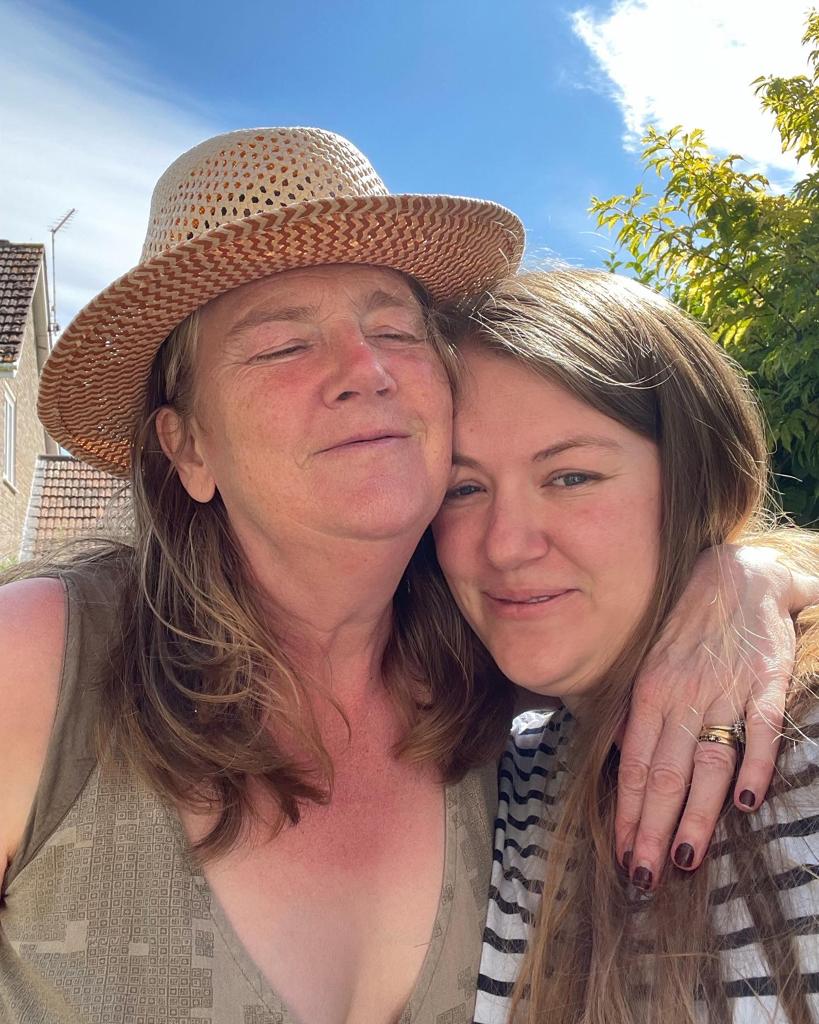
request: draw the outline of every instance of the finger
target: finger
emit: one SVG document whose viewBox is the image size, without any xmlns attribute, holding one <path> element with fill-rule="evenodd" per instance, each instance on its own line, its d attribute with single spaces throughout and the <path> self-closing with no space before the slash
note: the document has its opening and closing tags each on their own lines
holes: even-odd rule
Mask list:
<svg viewBox="0 0 819 1024">
<path fill-rule="evenodd" d="M 634 838 L 641 818 L 650 763 L 663 728 L 662 714 L 646 702 L 632 705 L 620 746 L 620 757 L 618 771 L 618 784 L 615 819 L 615 839 L 616 855 L 619 862 L 628 868 L 627 856 L 633 849 Z"/>
<path fill-rule="evenodd" d="M 656 885 L 668 855 L 668 851 L 685 803 L 693 770 L 697 734 L 687 721 L 669 719 L 657 744 L 647 775 L 642 815 L 635 835 L 631 863 L 631 878 L 636 887 L 648 890 Z"/>
<path fill-rule="evenodd" d="M 759 697 L 752 696 L 746 708 L 745 726 L 746 730 L 746 744 L 734 792 L 735 807 L 747 812 L 756 809 L 764 799 L 772 779 L 784 722 L 785 692 L 789 681 L 781 677 L 769 684 L 764 695 Z"/>
<path fill-rule="evenodd" d="M 736 748 L 726 744 L 707 742 L 698 742 L 694 756 L 694 770 L 684 811 L 672 844 L 672 858 L 677 866 L 684 869 L 693 870 L 699 867 L 708 848 L 734 777 L 737 758 Z"/>
</svg>

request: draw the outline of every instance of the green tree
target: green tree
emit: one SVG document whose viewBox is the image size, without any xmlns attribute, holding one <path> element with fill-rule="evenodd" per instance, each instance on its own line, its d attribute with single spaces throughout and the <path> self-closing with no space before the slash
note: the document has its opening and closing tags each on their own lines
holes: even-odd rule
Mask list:
<svg viewBox="0 0 819 1024">
<path fill-rule="evenodd" d="M 614 231 L 617 249 L 607 260 L 608 269 L 629 271 L 644 283 L 663 290 L 707 326 L 716 342 L 725 347 L 750 375 L 758 390 L 768 421 L 774 455 L 774 470 L 785 510 L 804 525 L 819 520 L 819 124 L 819 12 L 809 13 L 803 42 L 808 49 L 808 74 L 791 78 L 761 77 L 753 83 L 764 109 L 772 114 L 785 152 L 792 152 L 806 172 L 790 191 L 782 195 L 763 174 L 745 171 L 741 155 L 718 159 L 708 149 L 702 131 L 677 127 L 663 133 L 651 127 L 643 139 L 642 162 L 651 179 L 660 181 L 654 195 L 639 183 L 631 195 L 591 200 L 599 225 Z"/>
</svg>

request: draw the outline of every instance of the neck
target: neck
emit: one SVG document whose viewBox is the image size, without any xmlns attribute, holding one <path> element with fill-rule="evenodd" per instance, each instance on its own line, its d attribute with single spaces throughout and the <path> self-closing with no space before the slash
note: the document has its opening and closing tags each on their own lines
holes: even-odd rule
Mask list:
<svg viewBox="0 0 819 1024">
<path fill-rule="evenodd" d="M 392 623 L 392 599 L 416 544 L 418 537 L 372 541 L 344 540 L 301 538 L 297 545 L 272 545 L 244 535 L 239 539 L 258 583 L 270 602 L 270 622 L 292 659 L 305 676 L 326 687 L 346 712 L 353 716 L 383 691 L 381 661 Z"/>
</svg>

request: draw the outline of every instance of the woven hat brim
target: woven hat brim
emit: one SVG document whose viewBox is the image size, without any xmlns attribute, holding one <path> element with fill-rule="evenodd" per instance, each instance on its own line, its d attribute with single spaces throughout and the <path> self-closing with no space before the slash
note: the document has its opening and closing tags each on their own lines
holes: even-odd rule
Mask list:
<svg viewBox="0 0 819 1024">
<path fill-rule="evenodd" d="M 418 279 L 437 300 L 457 299 L 476 293 L 518 267 L 525 239 L 521 223 L 511 211 L 490 202 L 446 196 L 388 195 L 375 197 L 310 201 L 224 224 L 138 265 L 105 289 L 79 313 L 64 332 L 42 370 L 38 409 L 44 427 L 55 440 L 83 461 L 117 476 L 128 477 L 131 438 L 154 355 L 171 330 L 202 304 L 235 287 L 287 269 L 337 263 L 364 263 L 390 267 Z"/>
</svg>

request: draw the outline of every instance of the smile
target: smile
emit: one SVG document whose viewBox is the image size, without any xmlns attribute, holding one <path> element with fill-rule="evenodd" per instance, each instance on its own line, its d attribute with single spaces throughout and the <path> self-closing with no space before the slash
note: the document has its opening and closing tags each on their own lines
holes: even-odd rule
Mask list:
<svg viewBox="0 0 819 1024">
<path fill-rule="evenodd" d="M 364 435 L 350 437 L 320 450 L 318 454 L 346 450 L 365 449 L 384 446 L 397 441 L 405 440 L 409 435 L 402 433 L 378 433 L 380 434 Z"/>
<path fill-rule="evenodd" d="M 555 606 L 560 606 L 577 591 L 570 589 L 562 589 L 536 593 L 484 592 L 489 607 L 495 615 L 504 618 L 526 618 L 545 613 L 546 609 Z"/>
</svg>

